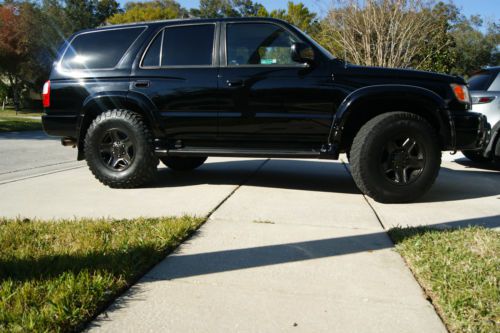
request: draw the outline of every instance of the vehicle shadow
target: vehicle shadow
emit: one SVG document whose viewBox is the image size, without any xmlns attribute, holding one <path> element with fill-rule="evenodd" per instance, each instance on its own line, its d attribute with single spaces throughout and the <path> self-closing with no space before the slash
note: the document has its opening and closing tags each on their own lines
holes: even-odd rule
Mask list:
<svg viewBox="0 0 500 333">
<path fill-rule="evenodd" d="M 149 187 L 174 187 L 206 184 L 215 185 L 239 185 L 243 183 L 250 186 L 321 192 L 330 192 L 352 194 L 361 194 L 345 167 L 342 163 L 330 161 L 273 159 L 268 161 L 262 160 L 247 160 L 212 162 L 204 165 L 199 169 L 188 172 L 174 172 L 166 168 L 160 168 L 158 179 Z M 416 202 L 440 202 L 480 198 L 500 195 L 500 178 L 498 173 L 473 169 L 458 170 L 442 167 L 436 182 L 429 192 Z M 264 163 L 266 164 L 256 173 L 254 172 Z"/>
<path fill-rule="evenodd" d="M 207 163 L 198 169 L 188 172 L 174 172 L 166 168 L 160 168 L 157 180 L 149 186 L 154 187 L 171 187 L 188 186 L 204 184 L 217 185 L 239 185 L 243 183 L 250 186 L 324 192 L 333 192 L 353 194 L 360 193 L 342 163 L 329 161 L 279 160 L 251 159 L 249 160 L 225 161 Z"/>
<path fill-rule="evenodd" d="M 500 162 L 490 163 L 480 163 L 471 161 L 466 158 L 460 158 L 455 160 L 456 163 L 461 165 L 467 168 L 474 168 L 487 170 L 494 171 L 499 171 L 500 173 Z"/>
</svg>

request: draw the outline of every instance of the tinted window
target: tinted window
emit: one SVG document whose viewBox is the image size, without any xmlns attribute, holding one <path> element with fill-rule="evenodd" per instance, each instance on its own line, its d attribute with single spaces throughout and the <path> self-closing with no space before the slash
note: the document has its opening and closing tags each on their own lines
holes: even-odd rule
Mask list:
<svg viewBox="0 0 500 333">
<path fill-rule="evenodd" d="M 212 61 L 214 32 L 214 25 L 197 25 L 177 27 L 168 28 L 164 30 L 164 37 L 161 61 L 162 66 L 212 65 Z"/>
<path fill-rule="evenodd" d="M 119 62 L 127 50 L 144 29 L 142 26 L 137 28 L 131 28 L 99 31 L 95 32 L 82 34 L 75 37 L 69 46 L 62 60 L 62 67 L 68 69 L 91 69 L 114 68 Z"/>
<path fill-rule="evenodd" d="M 470 90 L 487 90 L 491 78 L 491 74 L 487 72 L 482 72 L 475 75 L 474 75 L 469 79 L 468 83 Z"/>
<path fill-rule="evenodd" d="M 142 64 L 144 67 L 159 66 L 160 64 L 160 51 L 162 38 L 163 34 L 161 32 L 155 39 L 151 45 L 150 45 L 148 50 L 144 57 Z"/>
<path fill-rule="evenodd" d="M 227 45 L 227 65 L 285 65 L 296 64 L 291 57 L 291 45 L 299 41 L 294 36 L 282 28 L 273 24 L 255 23 L 249 24 L 228 24 L 226 33 Z"/>
<path fill-rule="evenodd" d="M 495 80 L 493 82 L 490 86 L 488 90 L 491 91 L 500 91 L 500 74 L 499 72 L 496 76 Z"/>
</svg>

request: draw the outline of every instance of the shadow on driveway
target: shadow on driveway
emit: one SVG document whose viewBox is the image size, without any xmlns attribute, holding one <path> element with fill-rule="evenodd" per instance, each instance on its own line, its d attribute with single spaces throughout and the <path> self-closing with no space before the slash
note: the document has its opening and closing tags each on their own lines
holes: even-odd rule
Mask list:
<svg viewBox="0 0 500 333">
<path fill-rule="evenodd" d="M 500 172 L 500 162 L 490 163 L 482 163 L 474 162 L 465 158 L 461 158 L 455 160 L 456 163 L 461 165 L 467 168 L 474 168 Z"/>
<path fill-rule="evenodd" d="M 279 160 L 272 159 L 253 177 L 244 185 L 261 187 L 322 192 L 331 192 L 351 194 L 360 194 L 349 174 L 347 173 L 343 164 L 329 161 L 301 160 Z M 416 202 L 441 202 L 480 198 L 500 195 L 500 173 L 487 171 L 473 170 L 458 170 L 442 167 L 438 179 L 429 192 Z M 150 185 L 150 187 L 172 187 L 189 186 L 202 184 L 219 185 L 239 185 L 238 181 L 244 178 L 248 171 L 258 161 L 254 160 L 241 160 L 235 161 L 207 163 L 199 169 L 184 173 L 180 172 L 174 172 L 166 168 L 160 168 L 158 180 Z M 258 160 L 262 163 L 266 160 Z"/>
<path fill-rule="evenodd" d="M 281 264 L 357 253 L 392 248 L 394 245 L 385 231 L 373 233 L 293 243 L 221 251 L 187 255 L 180 254 L 168 257 L 164 263 L 156 267 L 150 274 L 151 280 L 170 280 L 208 274 Z M 425 228 L 435 228 L 442 231 L 451 228 L 459 228 L 471 226 L 480 226 L 488 228 L 500 228 L 500 215 L 494 216 L 449 222 L 435 225 L 430 225 Z"/>
</svg>

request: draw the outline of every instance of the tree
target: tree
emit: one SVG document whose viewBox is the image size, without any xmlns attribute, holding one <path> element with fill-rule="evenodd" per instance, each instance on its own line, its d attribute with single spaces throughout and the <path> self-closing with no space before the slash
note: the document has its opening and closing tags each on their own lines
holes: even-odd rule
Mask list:
<svg viewBox="0 0 500 333">
<path fill-rule="evenodd" d="M 263 10 L 265 10 L 265 8 L 262 4 L 258 3 L 254 3 L 253 1 L 249 0 L 233 0 L 233 5 L 234 11 L 235 9 L 239 16 L 244 17 L 260 16 L 259 13 Z"/>
<path fill-rule="evenodd" d="M 304 4 L 300 2 L 296 4 L 291 1 L 289 1 L 287 5 L 287 9 L 273 10 L 268 16 L 284 20 L 296 26 L 300 29 L 306 32 L 315 35 L 318 31 L 319 25 L 316 19 L 317 15 L 316 13 L 310 11 Z"/>
<path fill-rule="evenodd" d="M 200 0 L 199 9 L 198 14 L 199 12 L 199 17 L 206 18 L 232 17 L 239 16 L 237 12 L 233 9 L 232 4 L 230 0 Z"/>
<path fill-rule="evenodd" d="M 479 30 L 484 24 L 482 20 L 479 16 L 472 16 L 468 19 L 460 15 L 456 21 L 451 32 L 456 44 L 454 51 L 457 55 L 456 63 L 452 70 L 455 73 L 467 76 L 487 65 L 496 66 L 500 65 L 499 49 L 500 41 L 500 25 L 494 22 L 489 23 L 485 34 Z"/>
<path fill-rule="evenodd" d="M 41 46 L 38 39 L 39 29 L 41 25 L 39 18 L 38 8 L 33 4 L 28 2 L 16 2 L 12 1 L 8 3 L 0 6 L 0 75 L 7 79 L 17 109 L 27 88 L 33 87 L 35 80 L 40 69 L 39 54 L 39 50 Z"/>
<path fill-rule="evenodd" d="M 453 23 L 459 14 L 459 9 L 453 4 L 440 2 L 430 9 L 424 9 L 421 15 L 427 15 L 432 18 L 430 31 L 424 47 L 415 57 L 412 64 L 419 69 L 439 72 L 450 73 L 457 60 L 457 54 L 455 50 L 455 39 L 450 33 Z"/>
<path fill-rule="evenodd" d="M 67 18 L 72 24 L 72 27 L 74 31 L 90 28 L 103 24 L 110 16 L 119 12 L 119 5 L 116 0 L 64 0 L 64 11 Z"/>
<path fill-rule="evenodd" d="M 430 61 L 431 57 L 450 47 L 449 39 L 442 40 L 447 28 L 444 20 L 436 23 L 437 13 L 432 13 L 432 8 L 422 1 L 418 0 L 367 0 L 363 1 L 351 0 L 338 0 L 337 5 L 331 8 L 322 24 L 321 41 L 325 46 L 337 54 L 345 52 L 347 60 L 359 64 L 371 66 L 398 67 L 411 67 L 420 68 Z M 429 45 L 433 45 L 430 53 Z"/>
<path fill-rule="evenodd" d="M 157 0 L 143 3 L 139 2 L 130 2 L 126 4 L 125 11 L 114 15 L 107 20 L 108 23 L 115 24 L 145 21 L 168 19 L 183 18 L 188 17 L 188 12 L 180 4 L 173 0 Z"/>
<path fill-rule="evenodd" d="M 259 3 L 255 3 L 251 0 L 200 0 L 200 4 L 198 9 L 191 9 L 190 12 L 191 16 L 206 18 L 235 17 L 239 17 L 258 16 L 260 12 L 264 9 L 264 6 Z"/>
<path fill-rule="evenodd" d="M 118 2 L 115 0 L 99 0 L 96 5 L 95 10 L 95 18 L 97 25 L 99 25 L 105 22 L 110 17 L 120 12 L 120 8 Z"/>
</svg>

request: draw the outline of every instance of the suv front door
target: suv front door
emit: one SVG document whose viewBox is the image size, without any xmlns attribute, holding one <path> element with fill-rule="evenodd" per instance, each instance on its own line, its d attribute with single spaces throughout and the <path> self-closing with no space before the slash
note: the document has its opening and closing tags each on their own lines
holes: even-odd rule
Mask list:
<svg viewBox="0 0 500 333">
<path fill-rule="evenodd" d="M 219 95 L 221 106 L 219 114 L 219 139 L 226 141 L 237 141 L 244 144 L 257 146 L 263 142 L 294 146 L 310 145 L 325 141 L 331 124 L 334 108 L 330 80 L 328 64 L 317 56 L 317 62 L 311 65 L 294 62 L 291 57 L 291 46 L 298 42 L 307 43 L 281 25 L 267 22 L 227 22 L 222 25 L 221 50 L 221 65 L 218 77 Z"/>
</svg>

